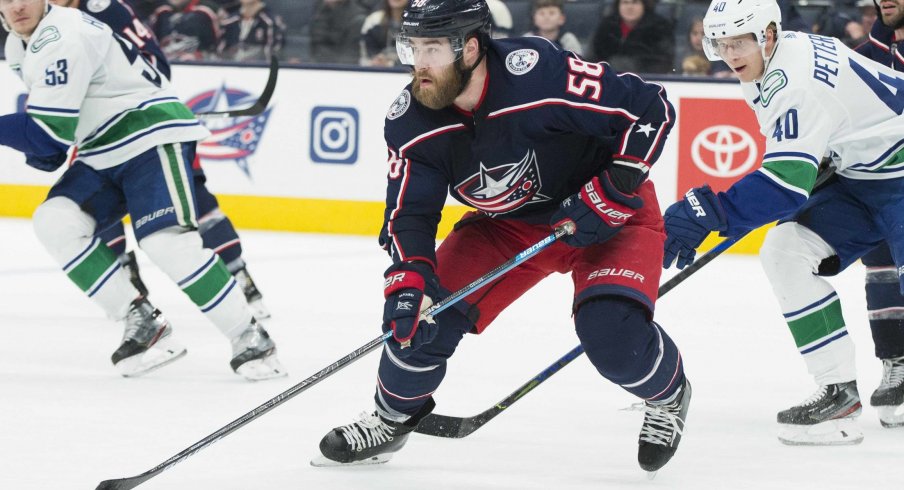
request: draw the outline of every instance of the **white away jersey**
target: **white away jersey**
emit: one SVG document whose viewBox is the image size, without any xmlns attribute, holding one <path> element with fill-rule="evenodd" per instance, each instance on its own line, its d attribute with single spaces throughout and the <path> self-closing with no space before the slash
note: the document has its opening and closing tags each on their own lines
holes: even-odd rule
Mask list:
<svg viewBox="0 0 904 490">
<path fill-rule="evenodd" d="M 782 187 L 807 196 L 812 189 L 820 159 L 828 151 L 832 152 L 839 175 L 854 179 L 887 179 L 904 176 L 904 86 L 900 73 L 870 60 L 849 49 L 838 39 L 796 32 L 782 33 L 781 39 L 760 83 L 742 83 L 746 100 L 756 112 L 762 134 L 768 139 L 761 172 Z"/>
<path fill-rule="evenodd" d="M 195 141 L 207 137 L 209 133 L 179 100 L 167 81 L 139 53 L 136 47 L 128 41 L 114 35 L 108 26 L 76 9 L 53 7 L 36 28 L 28 43 L 13 35 L 9 36 L 6 43 L 6 56 L 11 68 L 24 80 L 29 93 L 26 111 L 51 137 L 66 145 L 77 145 L 80 160 L 97 169 L 113 167 L 155 146 L 166 143 Z"/>
</svg>

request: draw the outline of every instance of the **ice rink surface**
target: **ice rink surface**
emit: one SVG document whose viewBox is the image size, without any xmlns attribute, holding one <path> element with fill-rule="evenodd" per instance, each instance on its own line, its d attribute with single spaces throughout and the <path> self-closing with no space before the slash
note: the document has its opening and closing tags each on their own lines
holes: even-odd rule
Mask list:
<svg viewBox="0 0 904 490">
<path fill-rule="evenodd" d="M 360 411 L 371 410 L 378 354 L 369 355 L 137 488 L 178 490 L 415 489 L 844 489 L 899 488 L 904 478 L 904 429 L 882 429 L 873 408 L 865 406 L 860 420 L 865 442 L 852 447 L 786 447 L 776 440 L 775 412 L 803 400 L 815 390 L 783 321 L 757 258 L 727 254 L 710 264 L 659 301 L 657 319 L 680 345 L 694 390 L 685 437 L 675 458 L 650 482 L 635 461 L 642 412 L 620 410 L 637 401 L 599 376 L 583 356 L 471 436 L 456 441 L 413 434 L 404 450 L 386 465 L 352 468 L 315 468 L 308 465 L 321 437 L 334 426 L 349 423 Z M 108 361 L 123 332 L 69 282 L 36 241 L 28 220 L 1 219 L 0 228 L 0 489 L 93 489 L 102 480 L 136 475 L 148 470 L 381 334 L 382 274 L 389 260 L 372 238 L 243 231 L 244 255 L 274 317 L 266 323 L 291 377 L 251 384 L 231 373 L 229 343 L 142 254 L 139 259 L 154 302 L 170 320 L 189 353 L 184 359 L 139 379 L 121 379 Z M 444 383 L 436 395 L 438 413 L 468 417 L 488 408 L 578 344 L 570 316 L 570 280 L 555 275 L 511 306 L 482 336 L 467 336 L 453 357 Z M 859 264 L 834 279 L 857 350 L 860 394 L 865 401 L 880 380 L 881 365 L 873 356 L 863 297 L 863 269 Z"/>
</svg>

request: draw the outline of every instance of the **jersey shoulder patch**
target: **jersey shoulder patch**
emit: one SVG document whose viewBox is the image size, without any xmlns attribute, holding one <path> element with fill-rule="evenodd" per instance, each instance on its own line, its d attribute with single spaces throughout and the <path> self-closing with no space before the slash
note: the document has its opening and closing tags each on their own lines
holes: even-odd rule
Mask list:
<svg viewBox="0 0 904 490">
<path fill-rule="evenodd" d="M 394 120 L 404 115 L 410 106 L 412 96 L 408 89 L 404 89 L 391 105 L 387 113 L 386 118 L 390 120 Z"/>
<path fill-rule="evenodd" d="M 111 4 L 111 0 L 88 0 L 86 6 L 87 10 L 93 13 L 97 13 L 102 11 L 108 8 Z"/>
<path fill-rule="evenodd" d="M 58 41 L 62 39 L 62 36 L 59 29 L 54 25 L 50 25 L 42 28 L 34 37 L 34 41 L 31 42 L 29 50 L 33 53 L 37 53 L 50 44 Z"/>
<path fill-rule="evenodd" d="M 510 52 L 505 59 L 505 65 L 507 70 L 514 75 L 523 75 L 531 71 L 537 64 L 541 55 L 536 49 L 524 48 Z"/>
<path fill-rule="evenodd" d="M 784 70 L 780 69 L 774 69 L 765 75 L 760 85 L 761 99 L 761 103 L 763 107 L 768 107 L 777 94 L 788 85 L 788 77 Z"/>
</svg>

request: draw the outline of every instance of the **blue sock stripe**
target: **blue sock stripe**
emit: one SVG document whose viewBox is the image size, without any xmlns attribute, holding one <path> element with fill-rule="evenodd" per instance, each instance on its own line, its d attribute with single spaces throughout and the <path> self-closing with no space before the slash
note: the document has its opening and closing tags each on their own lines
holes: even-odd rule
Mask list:
<svg viewBox="0 0 904 490">
<path fill-rule="evenodd" d="M 217 306 L 228 294 L 236 285 L 237 281 L 233 278 L 229 282 L 227 286 L 221 292 L 217 297 L 206 305 L 200 307 L 201 312 L 205 313 L 211 310 Z"/>
<path fill-rule="evenodd" d="M 217 255 L 212 253 L 210 257 L 207 262 L 194 272 L 188 276 L 184 279 L 178 282 L 178 286 L 183 289 L 190 283 L 197 279 L 204 274 L 208 270 L 212 267 L 216 260 Z"/>
<path fill-rule="evenodd" d="M 99 238 L 95 237 L 89 244 L 86 249 L 81 252 L 73 259 L 70 262 L 63 266 L 63 270 L 68 273 L 70 269 L 76 266 L 96 248 L 100 243 Z"/>
<path fill-rule="evenodd" d="M 833 291 L 832 293 L 825 297 L 798 310 L 783 314 L 785 319 L 789 320 L 799 315 L 807 313 L 811 310 L 816 308 L 832 300 L 837 299 L 837 292 Z"/>
<path fill-rule="evenodd" d="M 816 345 L 812 345 L 812 343 L 810 347 L 806 347 L 801 348 L 800 353 L 803 354 L 807 354 L 819 349 L 843 337 L 848 335 L 848 332 L 845 328 L 843 331 L 836 333 L 829 338 L 818 342 Z"/>
<path fill-rule="evenodd" d="M 112 266 L 101 278 L 87 293 L 88 297 L 91 297 L 100 290 L 107 281 L 121 268 L 121 264 L 117 261 L 110 265 Z"/>
</svg>

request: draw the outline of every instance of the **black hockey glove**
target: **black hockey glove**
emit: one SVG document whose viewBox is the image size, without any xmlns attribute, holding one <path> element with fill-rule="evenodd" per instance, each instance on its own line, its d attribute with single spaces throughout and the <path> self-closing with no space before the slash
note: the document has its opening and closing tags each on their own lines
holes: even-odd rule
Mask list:
<svg viewBox="0 0 904 490">
<path fill-rule="evenodd" d="M 432 317 L 421 315 L 421 311 L 430 307 L 434 303 L 430 296 L 436 296 L 439 288 L 439 280 L 429 265 L 418 262 L 403 262 L 389 267 L 385 273 L 384 292 L 385 301 L 382 328 L 384 333 L 392 331 L 394 336 L 386 343 L 397 357 L 404 358 L 423 345 L 432 341 L 438 333 L 438 327 Z"/>
<path fill-rule="evenodd" d="M 625 185 L 630 191 L 621 191 L 613 181 L 619 180 L 626 171 L 613 169 L 604 172 L 585 184 L 578 193 L 564 200 L 551 219 L 551 224 L 555 229 L 568 221 L 575 223 L 575 230 L 573 234 L 564 237 L 565 243 L 575 247 L 585 247 L 606 241 L 615 235 L 643 204 L 643 200 L 634 191 L 638 182 Z M 641 173 L 640 181 L 644 180 Z"/>
</svg>

